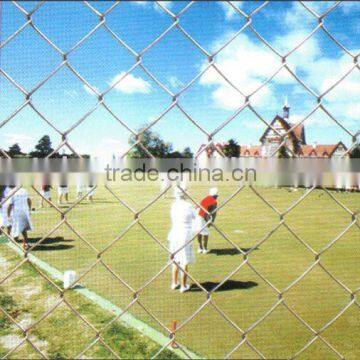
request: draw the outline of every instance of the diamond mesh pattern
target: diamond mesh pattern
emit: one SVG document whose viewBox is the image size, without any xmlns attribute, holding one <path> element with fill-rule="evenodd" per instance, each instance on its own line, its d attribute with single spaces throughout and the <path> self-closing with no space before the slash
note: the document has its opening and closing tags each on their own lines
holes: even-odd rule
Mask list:
<svg viewBox="0 0 360 360">
<path fill-rule="evenodd" d="M 325 13 L 319 15 L 306 3 L 300 2 L 306 12 L 310 13 L 317 21 L 317 25 L 304 39 L 285 54 L 279 53 L 255 28 L 252 20 L 255 15 L 262 15 L 269 2 L 264 2 L 248 14 L 231 2 L 225 4 L 235 11 L 237 16 L 245 19 L 245 23 L 236 33 L 214 52 L 208 52 L 182 26 L 182 16 L 193 7 L 194 2 L 190 2 L 179 12 L 175 14 L 160 2 L 156 5 L 172 20 L 172 24 L 139 52 L 131 48 L 119 35 L 114 32 L 106 21 L 108 16 L 119 5 L 117 1 L 101 14 L 91 3 L 84 1 L 83 5 L 99 22 L 80 40 L 68 50 L 61 49 L 38 27 L 33 17 L 45 2 L 41 1 L 30 11 L 26 11 L 21 3 L 13 2 L 24 18 L 24 23 L 14 32 L 0 42 L 0 49 L 11 46 L 13 40 L 26 28 L 31 28 L 38 37 L 53 48 L 58 53 L 58 65 L 46 76 L 31 89 L 27 89 L 15 80 L 0 67 L 0 72 L 23 96 L 23 103 L 12 113 L 0 121 L 0 129 L 26 108 L 31 108 L 47 124 L 61 136 L 61 142 L 55 146 L 54 153 L 66 146 L 75 156 L 82 157 L 76 150 L 76 144 L 69 143 L 69 135 L 99 107 L 104 109 L 118 122 L 136 138 L 135 144 L 121 155 L 125 157 L 134 146 L 140 146 L 150 157 L 154 157 L 141 142 L 141 133 L 157 124 L 173 107 L 177 107 L 184 116 L 205 135 L 207 143 L 196 156 L 198 156 L 210 146 L 214 146 L 221 156 L 225 155 L 216 147 L 215 136 L 244 110 L 249 109 L 258 119 L 281 137 L 283 143 L 270 155 L 274 157 L 285 142 L 285 138 L 293 129 L 306 121 L 318 108 L 324 112 L 351 137 L 353 143 L 344 156 L 356 146 L 356 136 L 341 123 L 324 105 L 323 99 L 351 73 L 359 70 L 358 54 L 352 54 L 326 27 L 326 18 L 342 2 L 337 2 L 328 8 Z M 214 228 L 230 245 L 238 250 L 242 259 L 237 267 L 211 291 L 206 290 L 192 274 L 187 275 L 200 288 L 204 295 L 204 300 L 200 307 L 177 327 L 177 331 L 191 325 L 190 321 L 195 318 L 204 307 L 211 307 L 237 332 L 242 340 L 229 352 L 223 356 L 230 357 L 245 343 L 261 358 L 266 357 L 249 338 L 249 334 L 272 314 L 279 307 L 283 306 L 306 328 L 312 333 L 312 337 L 293 357 L 299 356 L 318 339 L 338 357 L 343 358 L 342 354 L 329 342 L 322 335 L 351 305 L 360 306 L 356 298 L 359 289 L 352 291 L 323 265 L 321 261 L 322 255 L 331 250 L 334 244 L 353 228 L 359 228 L 358 214 L 350 210 L 326 189 L 322 190 L 349 214 L 349 224 L 331 241 L 321 251 L 316 251 L 293 230 L 285 217 L 307 198 L 315 188 L 308 189 L 302 197 L 281 212 L 259 193 L 254 187 L 250 188 L 276 215 L 279 220 L 268 233 L 256 244 L 246 251 L 240 248 L 214 223 Z M 133 294 L 133 301 L 111 323 L 119 318 L 136 303 L 169 335 L 169 342 L 152 356 L 157 357 L 167 348 L 171 348 L 175 334 L 173 330 L 164 324 L 142 303 L 140 295 L 143 290 L 161 276 L 172 265 L 174 256 L 148 228 L 142 221 L 143 212 L 157 202 L 169 189 L 168 187 L 140 210 L 135 210 L 109 188 L 106 186 L 108 192 L 132 213 L 133 219 L 118 237 L 114 239 L 101 251 L 97 249 L 68 222 L 68 215 L 87 195 L 78 200 L 65 210 L 45 199 L 58 213 L 61 221 L 24 253 L 24 257 L 11 272 L 0 276 L 0 286 L 25 263 L 31 264 L 34 270 L 58 292 L 59 301 L 30 327 L 24 328 L 0 305 L 0 310 L 23 334 L 23 340 L 4 356 L 9 358 L 25 341 L 42 357 L 47 357 L 28 336 L 31 329 L 52 314 L 60 304 L 64 304 L 92 331 L 94 336 L 89 343 L 77 356 L 82 357 L 89 349 L 100 343 L 116 358 L 120 357 L 105 341 L 102 335 L 109 324 L 100 329 L 94 327 L 64 296 L 65 291 L 61 288 L 29 259 L 28 254 L 61 226 L 65 225 L 96 255 L 96 259 L 76 280 L 77 284 L 99 264 Z M 169 104 L 146 128 L 137 133 L 114 113 L 106 101 L 106 96 L 110 91 L 136 69 L 141 69 L 163 90 L 169 95 Z M 235 86 L 231 79 L 224 75 L 217 66 L 217 56 L 245 30 L 252 32 L 260 42 L 270 50 L 281 60 L 281 64 L 267 80 L 251 93 L 247 93 Z M 283 68 L 318 102 L 311 112 L 284 134 L 281 134 L 266 121 L 253 106 L 252 98 L 259 90 L 268 84 Z M 159 247 L 159 251 L 167 251 L 170 259 L 165 266 L 138 289 L 133 288 L 103 260 L 103 254 L 113 248 L 137 223 Z M 277 300 L 264 315 L 245 329 L 240 328 L 238 324 L 226 315 L 219 304 L 213 301 L 213 294 L 233 275 L 243 267 L 247 267 L 269 285 L 277 296 Z M 67 68 L 78 78 L 81 83 L 91 89 L 97 96 L 97 104 L 89 109 L 66 130 L 62 132 L 55 123 L 42 114 L 32 101 L 32 96 L 63 68 Z M 287 62 L 289 56 L 294 53 L 316 33 L 321 31 L 347 55 L 353 66 L 326 90 L 317 94 L 298 77 Z M 134 64 L 118 79 L 101 93 L 89 83 L 70 62 L 69 55 L 78 50 L 100 28 L 108 32 L 117 44 L 127 50 L 134 60 Z M 197 75 L 177 92 L 170 91 L 144 64 L 148 51 L 164 39 L 172 29 L 176 29 L 181 35 L 201 52 L 208 63 Z M 305 278 L 315 267 L 320 268 L 341 288 L 348 294 L 348 303 L 320 329 L 314 329 L 284 300 L 284 294 Z M 181 102 L 181 95 L 190 91 L 193 84 L 211 68 L 214 70 L 234 89 L 243 97 L 244 101 L 234 113 L 212 132 L 208 132 L 186 111 Z M 267 241 L 269 237 L 283 227 L 287 229 L 313 258 L 311 265 L 295 280 L 284 289 L 280 290 L 252 264 L 251 257 L 252 252 Z M 239 188 L 220 205 L 219 211 L 241 192 L 244 188 Z M 10 236 L 6 234 L 9 241 L 20 248 L 16 241 Z M 185 357 L 189 357 L 187 350 L 179 345 Z M 196 200 L 187 194 L 193 202 L 199 206 Z M 16 188 L 8 197 L 9 198 L 20 188 Z M 4 150 L 0 149 L 3 156 L 8 157 Z M 35 192 L 42 197 L 41 193 L 34 188 Z"/>
</svg>

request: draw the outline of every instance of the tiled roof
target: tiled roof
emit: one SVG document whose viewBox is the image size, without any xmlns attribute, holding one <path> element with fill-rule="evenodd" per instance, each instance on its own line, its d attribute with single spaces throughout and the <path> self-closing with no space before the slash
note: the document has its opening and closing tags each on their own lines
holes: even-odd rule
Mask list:
<svg viewBox="0 0 360 360">
<path fill-rule="evenodd" d="M 240 156 L 261 156 L 261 147 L 260 145 L 248 146 L 244 146 L 240 145 Z"/>
<path fill-rule="evenodd" d="M 293 129 L 293 132 L 297 139 L 299 139 L 301 142 L 303 139 L 303 137 L 304 125 L 302 124 L 298 125 L 297 127 Z M 290 124 L 291 127 L 295 125 L 296 124 Z"/>
<path fill-rule="evenodd" d="M 299 153 L 300 156 L 304 157 L 315 156 L 316 158 L 317 154 L 315 148 L 311 145 L 301 145 L 298 153 Z"/>
<path fill-rule="evenodd" d="M 198 150 L 197 154 L 204 152 L 206 152 L 206 153 L 208 157 L 212 157 L 214 153 L 218 153 L 221 156 L 218 152 L 222 152 L 224 148 L 224 144 L 219 143 L 213 144 L 213 143 L 208 146 L 206 144 L 202 144 Z M 202 149 L 207 148 L 204 150 Z"/>
<path fill-rule="evenodd" d="M 300 143 L 304 143 L 305 141 L 304 126 L 303 124 L 300 124 L 294 128 L 289 134 L 292 139 L 293 137 L 293 141 L 299 141 Z M 295 125 L 297 125 L 289 122 L 281 116 L 277 115 L 272 121 L 270 125 L 272 126 L 274 125 L 276 121 L 278 121 L 282 124 L 283 128 L 287 131 Z M 272 128 L 268 127 L 267 128 L 264 132 L 260 138 L 261 143 L 266 136 L 268 132 Z"/>
<path fill-rule="evenodd" d="M 322 157 L 326 157 L 331 156 L 331 155 L 336 149 L 338 145 L 339 144 L 324 145 L 318 144 L 320 145 L 316 145 L 315 150 L 317 154 L 317 156 Z"/>
</svg>

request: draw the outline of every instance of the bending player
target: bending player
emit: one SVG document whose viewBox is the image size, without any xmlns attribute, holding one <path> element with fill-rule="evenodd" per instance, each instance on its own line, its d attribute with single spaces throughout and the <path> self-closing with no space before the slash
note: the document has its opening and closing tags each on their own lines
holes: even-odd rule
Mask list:
<svg viewBox="0 0 360 360">
<path fill-rule="evenodd" d="M 198 245 L 199 243 L 198 253 L 207 254 L 208 252 L 208 241 L 210 233 L 209 228 L 215 220 L 216 216 L 217 201 L 218 195 L 218 189 L 214 187 L 209 190 L 209 194 L 201 201 L 200 205 L 201 207 L 196 218 L 195 229 L 198 234 Z M 208 222 L 211 220 L 210 224 Z"/>
</svg>

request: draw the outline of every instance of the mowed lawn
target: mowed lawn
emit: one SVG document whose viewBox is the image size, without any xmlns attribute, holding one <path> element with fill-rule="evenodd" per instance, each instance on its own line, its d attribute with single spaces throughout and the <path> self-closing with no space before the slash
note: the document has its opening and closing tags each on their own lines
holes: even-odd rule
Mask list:
<svg viewBox="0 0 360 360">
<path fill-rule="evenodd" d="M 213 294 L 210 302 L 177 332 L 176 340 L 204 357 L 224 357 L 242 341 L 242 335 L 225 317 L 247 333 L 247 338 L 266 358 L 283 358 L 292 356 L 313 338 L 313 334 L 286 307 L 284 303 L 316 331 L 320 330 L 352 301 L 351 295 L 329 276 L 320 266 L 324 267 L 353 293 L 360 286 L 360 234 L 359 223 L 352 226 L 345 234 L 320 256 L 320 261 L 302 280 L 286 290 L 282 296 L 283 301 L 269 316 L 252 328 L 280 299 L 277 293 L 264 278 L 280 291 L 284 290 L 315 262 L 315 255 L 301 243 L 300 239 L 317 252 L 323 249 L 349 226 L 353 220 L 351 215 L 340 206 L 323 190 L 315 190 L 283 217 L 284 222 L 299 238 L 281 223 L 280 216 L 274 211 L 249 188 L 245 187 L 219 211 L 216 224 L 226 237 L 245 251 L 260 242 L 271 232 L 270 236 L 247 256 L 247 262 L 224 237 L 213 228 L 209 245 L 211 252 L 207 255 L 196 255 L 196 263 L 189 268 L 191 276 L 209 291 L 242 264 L 238 271 L 230 276 L 226 284 Z M 99 261 L 80 282 L 121 307 L 127 306 L 133 300 L 133 293 L 101 264 L 100 259 L 118 276 L 134 290 L 140 289 L 167 265 L 168 254 L 151 236 L 166 246 L 170 227 L 169 212 L 172 200 L 170 196 L 162 197 L 142 213 L 138 220 L 143 226 L 134 221 L 134 214 L 124 206 L 105 187 L 98 187 L 93 204 L 85 200 L 66 215 L 67 222 L 75 229 L 76 233 L 63 224 L 33 251 L 35 255 L 60 270 L 75 270 L 79 276 Z M 155 328 L 166 333 L 160 324 L 169 327 L 174 319 L 180 327 L 208 300 L 206 294 L 194 285 L 188 294 L 170 290 L 170 272 L 168 268 L 137 294 L 139 301 L 129 311 Z M 359 305 L 354 303 L 334 323 L 319 334 L 347 359 L 360 358 L 360 343 L 359 339 L 360 319 Z M 109 188 L 134 210 L 139 211 L 157 196 L 160 190 L 158 184 L 113 185 Z M 290 191 L 284 188 L 280 189 L 257 187 L 256 191 L 282 213 L 304 194 L 307 190 Z M 56 210 L 48 207 L 33 212 L 34 231 L 30 234 L 33 242 L 46 235 L 62 220 Z M 318 338 L 301 356 L 301 358 L 336 358 L 335 354 Z M 360 193 L 330 192 L 335 198 L 353 212 L 359 212 Z M 189 185 L 189 192 L 198 202 L 206 194 L 211 184 L 196 184 Z M 220 204 L 237 191 L 236 184 L 217 184 L 221 195 L 219 199 Z M 231 355 L 235 358 L 255 358 L 260 357 L 245 343 Z M 35 208 L 39 207 L 40 198 L 31 190 Z M 69 200 L 74 201 L 75 195 L 72 187 Z M 97 251 L 104 251 L 101 258 L 97 258 Z M 96 251 L 86 244 L 80 237 L 86 240 Z M 359 292 L 354 298 L 359 303 Z"/>
</svg>

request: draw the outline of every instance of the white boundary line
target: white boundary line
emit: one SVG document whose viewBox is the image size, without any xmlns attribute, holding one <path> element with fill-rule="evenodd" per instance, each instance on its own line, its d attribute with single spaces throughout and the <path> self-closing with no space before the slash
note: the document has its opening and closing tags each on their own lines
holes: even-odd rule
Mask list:
<svg viewBox="0 0 360 360">
<path fill-rule="evenodd" d="M 163 347 L 169 343 L 170 339 L 160 332 L 132 315 L 128 312 L 126 312 L 118 319 L 128 326 L 140 332 L 158 344 Z M 76 286 L 73 290 L 80 294 L 105 310 L 112 313 L 117 316 L 123 313 L 122 309 L 112 303 L 94 292 L 82 286 Z M 62 282 L 63 280 L 63 273 L 37 257 L 30 253 L 27 258 L 41 269 L 45 271 L 53 278 Z M 203 358 L 181 345 L 181 348 L 174 348 L 168 347 L 168 350 L 172 351 L 181 358 L 184 358 L 184 352 L 179 349 L 183 348 L 188 356 L 192 359 L 199 359 Z M 4 244 L 19 255 L 22 256 L 23 254 L 22 250 L 12 243 L 4 236 L 0 236 L 0 244 Z"/>
</svg>

